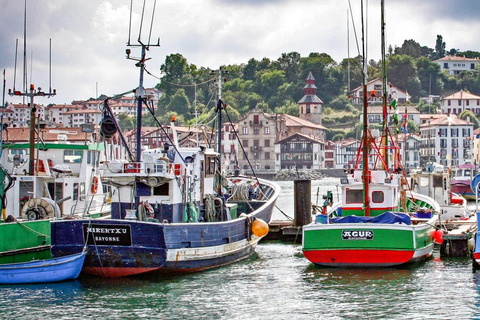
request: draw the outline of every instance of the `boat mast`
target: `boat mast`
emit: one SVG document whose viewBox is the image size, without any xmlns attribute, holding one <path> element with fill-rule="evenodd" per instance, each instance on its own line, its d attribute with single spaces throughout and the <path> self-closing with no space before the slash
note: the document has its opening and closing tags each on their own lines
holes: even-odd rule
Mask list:
<svg viewBox="0 0 480 320">
<path fill-rule="evenodd" d="M 26 2 L 25 0 L 24 23 L 24 80 L 23 78 L 24 86 L 24 92 L 16 91 L 15 88 L 15 82 L 13 91 L 9 88 L 9 96 L 15 96 L 30 97 L 30 124 L 29 128 L 30 132 L 29 139 L 30 139 L 29 150 L 29 175 L 31 176 L 35 175 L 35 142 L 36 108 L 34 102 L 34 97 L 37 96 L 51 97 L 56 95 L 56 90 L 51 88 L 51 39 L 50 42 L 50 88 L 48 93 L 42 92 L 40 86 L 36 91 L 34 84 L 30 84 L 30 92 L 27 92 L 26 85 L 27 81 L 26 66 Z M 14 73 L 16 75 L 16 68 Z"/>
<path fill-rule="evenodd" d="M 366 43 L 364 25 L 364 16 L 363 18 L 364 9 L 363 0 L 361 1 L 362 29 L 362 42 L 363 64 L 362 84 L 363 86 L 363 172 L 362 170 L 363 178 L 364 191 L 363 204 L 365 212 L 365 216 L 370 216 L 369 185 L 370 177 L 371 173 L 368 167 L 369 145 L 368 128 L 368 118 L 367 111 L 368 107 L 367 94 L 367 72 L 366 49 Z"/>
<path fill-rule="evenodd" d="M 386 64 L 385 36 L 384 4 L 384 0 L 381 0 L 381 48 L 382 70 L 382 86 L 383 94 L 382 101 L 383 119 L 383 123 L 382 150 L 384 161 L 386 167 L 385 170 L 388 170 L 389 165 L 388 138 L 388 130 L 387 99 L 387 87 Z"/>
</svg>

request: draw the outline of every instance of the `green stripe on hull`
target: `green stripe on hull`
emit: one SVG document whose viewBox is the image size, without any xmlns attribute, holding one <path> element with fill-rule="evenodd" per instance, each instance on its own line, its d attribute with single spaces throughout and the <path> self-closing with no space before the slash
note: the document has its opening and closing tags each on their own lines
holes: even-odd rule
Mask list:
<svg viewBox="0 0 480 320">
<path fill-rule="evenodd" d="M 0 223 L 0 264 L 9 263 L 23 262 L 35 259 L 44 259 L 51 258 L 51 254 L 47 247 L 51 244 L 50 220 L 40 220 L 38 221 L 27 221 L 19 223 Z M 34 249 L 36 248 L 40 249 L 38 251 L 34 250 L 31 252 L 24 252 L 20 254 L 4 254 L 8 252 L 12 253 L 16 250 L 29 249 Z"/>
<path fill-rule="evenodd" d="M 430 235 L 434 228 L 429 228 L 415 232 L 415 246 L 414 244 L 413 229 L 407 229 L 403 230 L 397 229 L 381 229 L 375 226 L 365 226 L 361 228 L 346 224 L 343 228 L 330 228 L 326 225 L 318 229 L 307 229 L 304 231 L 303 246 L 303 250 L 308 251 L 308 250 L 349 249 L 364 249 L 381 250 L 385 249 L 396 250 L 410 250 L 419 249 L 431 244 L 432 238 Z M 373 231 L 373 239 L 351 240 L 353 239 L 346 240 L 342 238 L 342 231 Z"/>
</svg>

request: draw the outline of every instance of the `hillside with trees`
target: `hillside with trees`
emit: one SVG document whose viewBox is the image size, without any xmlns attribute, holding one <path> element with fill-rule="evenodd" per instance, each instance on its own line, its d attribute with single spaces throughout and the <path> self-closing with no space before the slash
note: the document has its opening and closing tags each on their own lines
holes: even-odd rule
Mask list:
<svg viewBox="0 0 480 320">
<path fill-rule="evenodd" d="M 348 88 L 353 89 L 361 85 L 362 77 L 361 56 L 345 59 L 338 63 L 327 53 L 311 53 L 306 57 L 302 57 L 298 52 L 282 53 L 275 61 L 265 58 L 258 60 L 252 58 L 244 63 L 222 66 L 222 70 L 229 71 L 222 86 L 222 99 L 228 106 L 228 113 L 234 122 L 254 108 L 270 113 L 284 113 L 298 116 L 298 107 L 297 102 L 303 95 L 303 89 L 308 73 L 312 72 L 318 89 L 317 94 L 324 103 L 323 124 L 329 128 L 327 139 L 355 136 L 354 124 L 358 122 L 359 112 L 348 100 Z M 386 66 L 388 81 L 397 87 L 407 91 L 412 96 L 411 103 L 417 105 L 421 113 L 434 112 L 436 106 L 419 103 L 421 97 L 432 95 L 439 96 L 448 95 L 461 89 L 480 95 L 480 70 L 465 72 L 455 76 L 440 71 L 440 66 L 432 61 L 449 54 L 471 58 L 480 57 L 480 52 L 451 49 L 447 51 L 442 36 L 438 34 L 435 49 L 422 46 L 414 40 L 405 40 L 400 47 L 388 48 Z M 157 88 L 164 92 L 159 102 L 155 112 L 162 123 L 167 123 L 173 114 L 181 125 L 195 125 L 195 111 L 199 122 L 207 123 L 215 114 L 216 77 L 211 69 L 190 64 L 181 53 L 168 55 L 160 70 L 162 76 Z M 368 65 L 368 78 L 372 79 L 381 76 L 381 61 L 369 60 Z M 345 134 L 345 127 L 348 123 L 354 129 Z M 350 86 L 347 84 L 350 73 Z"/>
</svg>

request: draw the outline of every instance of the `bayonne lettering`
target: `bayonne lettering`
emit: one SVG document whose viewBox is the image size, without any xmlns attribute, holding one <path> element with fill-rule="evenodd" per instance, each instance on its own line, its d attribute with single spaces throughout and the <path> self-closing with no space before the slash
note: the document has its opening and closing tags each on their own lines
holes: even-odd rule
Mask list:
<svg viewBox="0 0 480 320">
<path fill-rule="evenodd" d="M 342 239 L 345 240 L 372 240 L 374 237 L 374 232 L 371 230 L 343 230 L 342 233 Z"/>
</svg>

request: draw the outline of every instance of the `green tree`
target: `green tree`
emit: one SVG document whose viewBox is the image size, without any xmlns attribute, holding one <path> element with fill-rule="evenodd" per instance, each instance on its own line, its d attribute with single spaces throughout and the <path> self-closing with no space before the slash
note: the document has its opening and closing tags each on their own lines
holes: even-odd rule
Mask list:
<svg viewBox="0 0 480 320">
<path fill-rule="evenodd" d="M 478 118 L 476 117 L 474 113 L 469 110 L 464 110 L 459 114 L 459 118 L 463 120 L 469 121 L 473 123 L 474 125 L 474 129 L 476 129 L 480 127 L 480 122 Z"/>
<path fill-rule="evenodd" d="M 436 58 L 439 59 L 444 57 L 445 55 L 446 48 L 446 44 L 443 40 L 443 38 L 441 35 L 437 35 L 436 43 L 435 48 Z"/>
<path fill-rule="evenodd" d="M 183 115 L 187 118 L 191 118 L 190 113 L 190 103 L 184 89 L 180 88 L 173 94 L 167 107 L 167 110 L 176 112 L 178 114 Z"/>
<path fill-rule="evenodd" d="M 401 47 L 399 49 L 398 46 L 395 50 L 395 54 L 407 55 L 414 58 L 417 58 L 422 56 L 422 49 L 419 43 L 411 39 L 409 40 L 405 40 Z"/>
<path fill-rule="evenodd" d="M 417 69 L 415 64 L 415 60 L 411 57 L 406 55 L 393 55 L 388 58 L 387 63 L 387 70 L 388 80 L 395 86 L 402 90 L 407 90 L 409 93 L 413 91 L 419 91 L 419 88 L 413 87 L 419 85 L 419 83 L 413 79 L 417 79 Z"/>
</svg>

